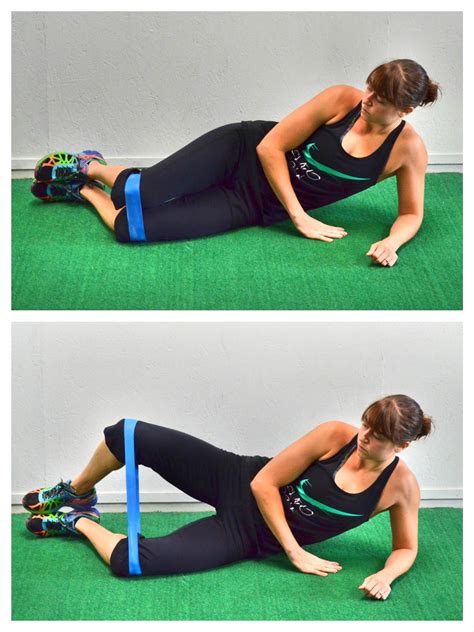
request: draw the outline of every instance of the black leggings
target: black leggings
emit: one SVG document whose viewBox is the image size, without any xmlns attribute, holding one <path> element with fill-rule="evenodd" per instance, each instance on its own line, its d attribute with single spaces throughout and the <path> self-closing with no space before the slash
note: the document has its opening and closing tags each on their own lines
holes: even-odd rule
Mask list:
<svg viewBox="0 0 474 632">
<path fill-rule="evenodd" d="M 169 482 L 190 496 L 216 508 L 216 514 L 193 522 L 166 536 L 154 538 L 139 537 L 139 559 L 143 575 L 165 575 L 206 570 L 241 560 L 259 557 L 254 535 L 248 524 L 249 518 L 248 505 L 245 501 L 245 488 L 250 495 L 249 481 L 243 480 L 241 464 L 243 457 L 219 448 L 183 432 L 139 421 L 135 430 L 135 449 L 136 463 L 149 467 Z M 104 433 L 107 446 L 119 461 L 124 463 L 123 419 L 114 425 L 105 428 Z M 110 565 L 113 573 L 119 576 L 128 576 L 128 537 L 118 542 L 111 555 Z"/>
<path fill-rule="evenodd" d="M 120 173 L 112 189 L 111 197 L 116 209 L 125 206 L 125 183 L 130 174 L 141 171 L 141 182 L 140 191 L 146 237 L 149 242 L 189 239 L 207 236 L 261 223 L 261 218 L 247 191 L 244 150 L 240 123 L 232 123 L 217 128 L 203 135 L 160 162 L 146 169 L 127 169 Z M 114 228 L 117 240 L 121 242 L 130 242 L 126 210 L 122 209 L 116 218 Z"/>
</svg>

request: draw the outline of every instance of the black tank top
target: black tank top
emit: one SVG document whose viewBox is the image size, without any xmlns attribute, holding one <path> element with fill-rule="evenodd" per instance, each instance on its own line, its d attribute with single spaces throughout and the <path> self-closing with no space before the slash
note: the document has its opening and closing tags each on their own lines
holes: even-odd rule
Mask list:
<svg viewBox="0 0 474 632">
<path fill-rule="evenodd" d="M 322 541 L 354 528 L 369 520 L 376 507 L 385 486 L 400 459 L 397 455 L 393 460 L 367 489 L 358 493 L 349 493 L 338 487 L 335 481 L 336 474 L 357 447 L 357 434 L 331 458 L 313 462 L 296 480 L 280 489 L 286 519 L 298 543 L 302 546 Z M 281 546 L 266 524 L 255 502 L 257 513 L 254 518 L 259 551 L 263 554 L 282 551 Z M 266 457 L 254 457 L 262 460 Z"/>
<path fill-rule="evenodd" d="M 305 210 L 312 210 L 335 202 L 360 192 L 376 184 L 378 179 L 383 171 L 395 142 L 405 125 L 404 120 L 390 133 L 379 148 L 369 156 L 358 158 L 351 156 L 342 148 L 342 140 L 360 116 L 362 101 L 336 123 L 320 126 L 299 146 L 286 153 L 291 182 L 299 201 Z M 288 214 L 270 187 L 254 148 L 277 123 L 266 121 L 243 121 L 242 125 L 248 152 L 253 150 L 253 157 L 247 153 L 249 163 L 250 186 L 259 205 L 263 224 L 268 225 L 283 219 L 288 219 Z"/>
</svg>

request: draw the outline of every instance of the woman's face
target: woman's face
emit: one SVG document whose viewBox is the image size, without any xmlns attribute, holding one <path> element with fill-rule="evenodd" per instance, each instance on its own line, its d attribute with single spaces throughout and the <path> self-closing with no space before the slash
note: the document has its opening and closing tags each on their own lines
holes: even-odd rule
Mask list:
<svg viewBox="0 0 474 632">
<path fill-rule="evenodd" d="M 367 87 L 362 100 L 362 109 L 361 113 L 362 117 L 371 122 L 378 123 L 384 125 L 390 123 L 396 118 L 400 117 L 400 111 L 395 106 L 379 95 L 374 91 Z"/>
<path fill-rule="evenodd" d="M 375 432 L 362 421 L 362 425 L 358 433 L 357 448 L 360 457 L 377 461 L 385 461 L 392 457 L 394 453 L 400 451 L 400 446 L 398 446 L 385 437 Z"/>
</svg>

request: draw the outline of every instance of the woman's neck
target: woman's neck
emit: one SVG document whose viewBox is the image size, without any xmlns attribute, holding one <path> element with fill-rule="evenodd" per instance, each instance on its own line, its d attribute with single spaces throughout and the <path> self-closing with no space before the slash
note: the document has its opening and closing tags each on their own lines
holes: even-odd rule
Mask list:
<svg viewBox="0 0 474 632">
<path fill-rule="evenodd" d="M 376 123 L 363 119 L 359 116 L 360 133 L 364 135 L 365 134 L 378 135 L 387 135 L 401 123 L 402 119 L 399 117 L 394 118 L 392 121 L 384 124 Z"/>
<path fill-rule="evenodd" d="M 384 470 L 393 460 L 395 456 L 395 452 L 382 461 L 369 458 L 362 456 L 356 451 L 353 453 L 354 457 L 353 466 L 356 471 L 376 472 L 380 472 Z"/>
</svg>

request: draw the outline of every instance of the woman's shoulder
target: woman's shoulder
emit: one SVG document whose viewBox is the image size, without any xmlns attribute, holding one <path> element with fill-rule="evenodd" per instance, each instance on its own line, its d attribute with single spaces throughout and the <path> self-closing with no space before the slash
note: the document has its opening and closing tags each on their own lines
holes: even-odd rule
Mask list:
<svg viewBox="0 0 474 632">
<path fill-rule="evenodd" d="M 328 125 L 334 124 L 338 122 L 359 104 L 362 99 L 364 93 L 356 88 L 346 84 L 338 84 L 327 89 L 331 91 L 333 99 L 333 116 L 327 120 L 325 124 Z"/>
<path fill-rule="evenodd" d="M 324 455 L 320 456 L 321 460 L 330 458 L 340 450 L 345 445 L 350 442 L 352 438 L 359 432 L 357 427 L 344 421 L 338 420 L 332 420 L 323 423 L 316 427 L 328 437 L 328 448 Z"/>
<path fill-rule="evenodd" d="M 327 429 L 327 431 L 335 434 L 343 438 L 347 436 L 352 437 L 358 432 L 358 428 L 352 424 L 341 420 L 331 420 L 322 423 L 317 426 L 318 427 Z"/>
<path fill-rule="evenodd" d="M 342 93 L 348 104 L 354 107 L 362 100 L 365 93 L 364 91 L 350 85 L 345 84 L 341 85 Z"/>
<path fill-rule="evenodd" d="M 405 461 L 400 458 L 395 469 L 392 474 L 390 481 L 393 491 L 396 492 L 397 498 L 402 502 L 405 500 L 412 499 L 420 494 L 420 488 L 416 476 L 406 463 Z"/>
<path fill-rule="evenodd" d="M 398 149 L 401 155 L 404 159 L 404 164 L 409 165 L 414 165 L 425 164 L 428 160 L 428 152 L 425 144 L 423 140 L 410 123 L 405 120 L 405 125 L 397 141 Z"/>
</svg>

